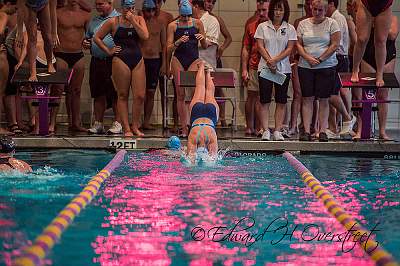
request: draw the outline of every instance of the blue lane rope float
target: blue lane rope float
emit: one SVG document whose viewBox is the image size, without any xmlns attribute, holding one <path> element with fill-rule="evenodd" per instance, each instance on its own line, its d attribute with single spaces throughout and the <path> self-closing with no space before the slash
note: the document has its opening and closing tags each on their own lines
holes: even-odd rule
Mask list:
<svg viewBox="0 0 400 266">
<path fill-rule="evenodd" d="M 43 260 L 48 254 L 57 241 L 58 241 L 63 233 L 73 221 L 76 216 L 88 205 L 97 194 L 102 184 L 121 163 L 123 160 L 126 153 L 126 150 L 120 150 L 115 156 L 107 165 L 107 166 L 91 179 L 81 193 L 76 196 L 52 221 L 35 240 L 32 245 L 25 248 L 20 256 L 15 259 L 12 263 L 12 265 L 21 266 L 33 266 L 42 265 Z"/>
<path fill-rule="evenodd" d="M 282 154 L 301 176 L 303 181 L 315 194 L 324 205 L 329 213 L 348 230 L 352 232 L 353 236 L 361 236 L 364 234 L 370 235 L 370 232 L 362 227 L 355 219 L 344 210 L 328 190 L 322 186 L 319 180 L 313 176 L 311 172 L 299 161 L 291 154 L 287 152 Z M 383 247 L 374 240 L 369 238 L 369 240 L 360 238 L 360 241 L 357 241 L 362 248 L 378 266 L 398 266 L 398 264 L 390 253 L 383 249 Z"/>
</svg>

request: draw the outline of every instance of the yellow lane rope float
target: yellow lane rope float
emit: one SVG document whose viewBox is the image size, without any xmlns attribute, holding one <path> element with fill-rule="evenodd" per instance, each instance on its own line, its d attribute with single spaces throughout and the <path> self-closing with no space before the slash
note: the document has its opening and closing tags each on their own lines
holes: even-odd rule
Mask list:
<svg viewBox="0 0 400 266">
<path fill-rule="evenodd" d="M 370 232 L 362 227 L 357 221 L 342 208 L 329 191 L 321 185 L 320 181 L 312 175 L 312 173 L 299 161 L 291 154 L 286 151 L 283 155 L 297 172 L 301 175 L 303 181 L 315 194 L 324 205 L 329 213 L 349 231 L 354 237 L 358 236 L 360 239 L 359 244 L 375 263 L 380 266 L 394 266 L 399 265 L 394 259 L 392 255 L 385 250 L 384 250 L 382 246 L 374 240 L 370 238 L 364 239 L 359 236 L 370 235 Z"/>
<path fill-rule="evenodd" d="M 51 250 L 55 243 L 60 239 L 61 235 L 73 221 L 76 216 L 88 205 L 97 194 L 103 182 L 109 177 L 113 170 L 119 166 L 123 160 L 126 153 L 126 150 L 120 150 L 115 156 L 107 165 L 106 167 L 90 180 L 85 188 L 60 212 L 35 240 L 32 245 L 25 248 L 20 256 L 15 259 L 12 263 L 12 265 L 21 266 L 33 266 L 42 265 L 43 260 Z"/>
</svg>

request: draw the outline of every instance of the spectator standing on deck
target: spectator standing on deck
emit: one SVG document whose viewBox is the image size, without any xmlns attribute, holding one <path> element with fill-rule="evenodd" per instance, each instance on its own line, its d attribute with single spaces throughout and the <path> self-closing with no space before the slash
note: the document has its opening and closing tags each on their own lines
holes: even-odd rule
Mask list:
<svg viewBox="0 0 400 266">
<path fill-rule="evenodd" d="M 113 8 L 113 4 L 112 0 L 96 0 L 95 3 L 98 14 L 91 21 L 86 32 L 86 37 L 83 44 L 83 47 L 90 50 L 92 56 L 90 64 L 89 83 L 91 95 L 94 100 L 94 114 L 95 120 L 92 128 L 88 129 L 89 133 L 96 134 L 103 134 L 105 131 L 103 123 L 104 115 L 107 108 L 112 107 L 114 112 L 115 120 L 107 133 L 112 134 L 122 134 L 122 127 L 118 113 L 117 106 L 117 95 L 111 78 L 112 70 L 112 57 L 107 54 L 94 43 L 93 38 L 96 33 L 107 20 L 121 15 Z M 103 41 L 107 47 L 110 49 L 115 46 L 111 33 L 104 37 Z"/>
<path fill-rule="evenodd" d="M 268 20 L 267 13 L 268 15 L 269 0 L 259 0 L 257 3 L 257 15 L 255 20 L 250 20 L 245 29 L 243 40 L 243 46 L 241 54 L 242 75 L 242 81 L 247 91 L 247 99 L 245 105 L 246 127 L 245 133 L 248 135 L 255 134 L 255 127 L 254 122 L 258 112 L 257 107 L 259 104 L 259 94 L 258 73 L 257 73 L 260 56 L 257 49 L 257 43 L 254 37 L 254 35 L 259 24 Z M 262 120 L 261 116 L 259 119 Z"/>
<path fill-rule="evenodd" d="M 275 126 L 273 134 L 273 139 L 279 141 L 284 141 L 281 131 L 283 122 L 285 115 L 288 88 L 290 79 L 291 69 L 289 58 L 297 39 L 295 28 L 288 23 L 290 10 L 287 0 L 271 0 L 268 13 L 269 20 L 258 25 L 254 38 L 257 40 L 258 51 L 262 57 L 258 66 L 261 110 L 262 124 L 264 131 L 261 138 L 263 140 L 270 140 L 269 121 L 269 110 L 273 87 L 275 90 L 275 101 L 276 105 L 275 114 Z M 274 73 L 279 72 L 285 74 L 286 78 L 282 85 L 262 77 L 259 73 L 267 69 L 268 72 Z"/>
<path fill-rule="evenodd" d="M 163 24 L 159 18 L 155 16 L 157 8 L 153 0 L 144 0 L 142 12 L 149 32 L 149 39 L 141 42 L 142 53 L 144 58 L 146 77 L 146 93 L 144 107 L 144 120 L 142 128 L 145 129 L 154 129 L 150 124 L 150 119 L 152 114 L 154 103 L 154 97 L 160 76 L 164 76 L 166 72 L 166 30 Z"/>
<path fill-rule="evenodd" d="M 311 141 L 310 126 L 312 121 L 313 105 L 314 99 L 318 97 L 319 105 L 318 115 L 320 128 L 319 141 L 324 142 L 328 141 L 326 130 L 328 126 L 329 105 L 328 100 L 334 88 L 336 73 L 335 69 L 337 64 L 336 51 L 338 49 L 340 41 L 340 29 L 336 21 L 326 16 L 328 4 L 327 0 L 312 0 L 312 17 L 304 20 L 300 22 L 297 31 L 298 38 L 297 49 L 300 55 L 299 67 L 298 69 L 302 95 L 302 113 L 304 128 L 304 133 L 300 135 L 300 140 L 305 141 Z"/>
<path fill-rule="evenodd" d="M 185 71 L 197 69 L 197 63 L 201 60 L 199 57 L 199 50 L 198 43 L 200 42 L 202 48 L 207 48 L 203 23 L 199 20 L 193 17 L 192 5 L 186 0 L 185 0 L 180 3 L 179 10 L 179 17 L 168 25 L 167 36 L 168 62 L 171 57 L 171 71 L 175 81 L 177 80 L 180 71 L 184 70 Z M 177 84 L 175 84 L 177 97 L 177 108 L 180 122 L 182 129 L 182 137 L 188 137 L 188 123 L 189 113 L 185 105 L 185 89 Z"/>
<path fill-rule="evenodd" d="M 55 51 L 54 54 L 57 60 L 57 69 L 60 70 L 73 69 L 74 73 L 68 86 L 53 86 L 52 91 L 52 95 L 56 96 L 60 96 L 66 87 L 66 105 L 69 121 L 69 130 L 72 132 L 87 132 L 86 128 L 82 127 L 80 113 L 80 102 L 81 88 L 84 76 L 85 67 L 84 62 L 84 55 L 82 49 L 83 40 L 85 39 L 85 33 L 90 21 L 90 13 L 82 9 L 76 0 L 67 0 L 67 3 L 64 7 L 57 9 L 57 19 L 58 33 L 60 44 Z M 56 117 L 58 112 L 58 107 L 52 108 L 49 132 L 55 132 Z"/>
<path fill-rule="evenodd" d="M 339 12 L 338 8 L 339 0 L 328 0 L 327 16 L 335 20 L 339 25 L 341 36 L 339 47 L 336 53 L 336 56 L 338 63 L 336 67 L 336 77 L 334 89 L 329 100 L 330 104 L 329 109 L 329 126 L 326 132 L 329 138 L 336 138 L 338 134 L 342 137 L 349 136 L 353 126 L 357 118 L 351 116 L 342 99 L 341 95 L 343 95 L 347 102 L 351 102 L 351 95 L 348 88 L 342 88 L 339 75 L 339 72 L 349 72 L 349 60 L 348 56 L 349 40 L 349 31 L 346 18 Z M 343 126 L 340 132 L 337 132 L 336 111 L 341 114 L 343 122 Z"/>
</svg>

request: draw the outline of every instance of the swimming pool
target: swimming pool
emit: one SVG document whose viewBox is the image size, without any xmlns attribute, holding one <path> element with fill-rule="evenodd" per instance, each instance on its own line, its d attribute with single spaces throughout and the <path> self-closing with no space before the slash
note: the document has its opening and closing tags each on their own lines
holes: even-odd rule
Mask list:
<svg viewBox="0 0 400 266">
<path fill-rule="evenodd" d="M 329 214 L 315 196 L 303 182 L 297 173 L 282 156 L 246 157 L 226 158 L 214 167 L 186 167 L 176 157 L 166 156 L 164 150 L 128 154 L 123 164 L 104 183 L 102 189 L 91 205 L 81 212 L 50 254 L 47 262 L 56 265 L 231 265 L 297 264 L 374 265 L 357 244 L 354 248 L 351 242 L 313 238 L 319 229 L 320 235 L 346 233 L 345 229 Z M 2 177 L 0 203 L 1 212 L 0 243 L 1 264 L 9 264 L 12 256 L 18 253 L 19 248 L 35 238 L 41 231 L 57 214 L 112 157 L 108 152 L 70 151 L 38 152 L 19 153 L 20 158 L 34 162 L 35 174 L 27 176 Z M 399 161 L 392 161 L 325 156 L 296 156 L 321 182 L 350 214 L 370 230 L 376 225 L 376 238 L 396 259 L 400 260 L 398 249 L 400 245 L 400 208 Z M 46 159 L 50 167 L 44 168 L 39 162 Z M 235 231 L 229 235 L 230 230 L 236 225 Z"/>
</svg>

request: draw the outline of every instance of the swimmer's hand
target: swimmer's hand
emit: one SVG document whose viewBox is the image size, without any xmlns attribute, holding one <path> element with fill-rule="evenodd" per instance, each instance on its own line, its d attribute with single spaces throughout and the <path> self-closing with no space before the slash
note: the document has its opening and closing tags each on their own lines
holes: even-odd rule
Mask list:
<svg viewBox="0 0 400 266">
<path fill-rule="evenodd" d="M 84 39 L 82 43 L 82 45 L 83 49 L 90 49 L 91 47 L 91 39 Z"/>
<path fill-rule="evenodd" d="M 17 72 L 17 70 L 21 67 L 22 63 L 23 62 L 18 62 L 16 66 L 14 67 L 14 71 Z"/>
<path fill-rule="evenodd" d="M 57 48 L 60 44 L 60 41 L 57 33 L 53 34 L 52 33 L 53 47 L 53 48 Z"/>
<path fill-rule="evenodd" d="M 185 42 L 189 41 L 189 37 L 188 35 L 184 35 L 173 44 L 177 47 L 183 43 L 187 43 Z"/>
<path fill-rule="evenodd" d="M 130 22 L 131 22 L 133 26 L 140 26 L 140 19 L 138 15 L 137 15 L 133 12 L 129 10 L 130 11 L 127 11 L 126 15 L 126 19 Z"/>
<path fill-rule="evenodd" d="M 198 41 L 203 41 L 201 40 L 205 39 L 204 35 L 200 33 L 196 33 L 198 34 L 195 34 L 195 36 Z"/>
<path fill-rule="evenodd" d="M 247 86 L 249 79 L 250 79 L 249 74 L 247 69 L 243 69 L 242 72 L 242 81 L 244 86 Z"/>
<path fill-rule="evenodd" d="M 122 49 L 121 48 L 120 46 L 116 46 L 112 47 L 110 50 L 109 48 L 107 54 L 110 56 L 116 55 L 120 53 Z"/>
</svg>

